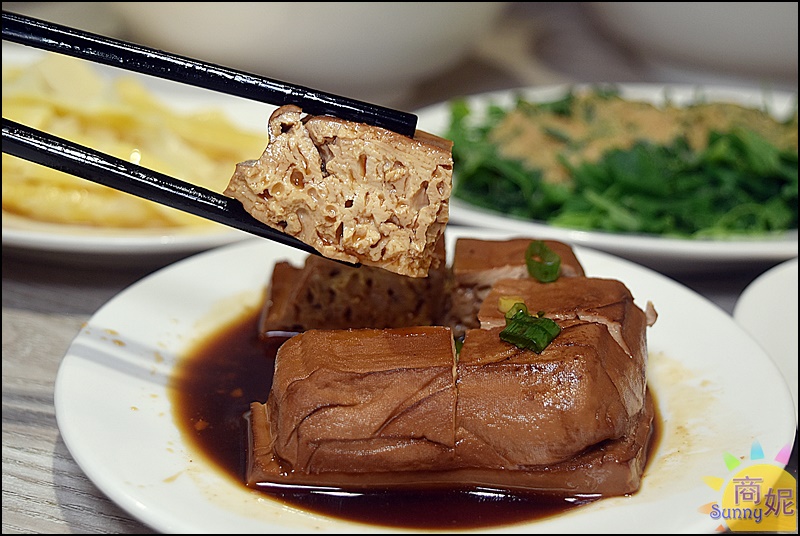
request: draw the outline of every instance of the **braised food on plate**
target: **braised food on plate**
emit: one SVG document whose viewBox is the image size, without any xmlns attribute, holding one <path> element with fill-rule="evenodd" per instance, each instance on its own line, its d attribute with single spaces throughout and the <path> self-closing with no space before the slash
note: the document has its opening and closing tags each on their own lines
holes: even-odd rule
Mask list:
<svg viewBox="0 0 800 536">
<path fill-rule="evenodd" d="M 262 307 L 261 337 L 289 337 L 277 351 L 272 385 L 263 400 L 250 405 L 249 486 L 327 486 L 346 490 L 487 487 L 509 491 L 543 491 L 554 495 L 599 494 L 607 497 L 632 493 L 639 488 L 654 424 L 655 407 L 647 385 L 647 328 L 657 320 L 654 308 L 648 303 L 642 310 L 622 281 L 587 277 L 568 244 L 524 238 L 502 241 L 459 239 L 452 264 L 417 280 L 379 270 L 386 278 L 369 283 L 351 276 L 364 268 L 347 267 L 326 258 L 294 269 L 297 293 L 281 289 L 287 283 L 280 271 L 274 272 Z M 324 319 L 315 305 L 327 278 L 331 291 L 325 298 L 327 307 L 342 311 L 347 301 L 358 316 L 348 328 L 339 313 Z M 384 307 L 375 307 L 369 297 L 369 287 L 380 286 Z M 412 303 L 434 305 L 422 308 L 424 315 L 410 316 Z M 408 287 L 404 282 L 428 280 L 428 287 Z M 397 310 L 396 323 L 385 312 Z M 476 301 L 464 308 L 468 295 Z M 302 296 L 318 296 L 304 303 Z M 475 251 L 493 251 L 481 257 Z"/>
</svg>

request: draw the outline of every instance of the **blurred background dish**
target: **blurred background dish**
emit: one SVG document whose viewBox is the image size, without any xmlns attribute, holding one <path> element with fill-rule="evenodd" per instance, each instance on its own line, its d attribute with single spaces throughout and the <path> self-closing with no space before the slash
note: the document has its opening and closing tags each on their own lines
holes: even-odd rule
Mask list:
<svg viewBox="0 0 800 536">
<path fill-rule="evenodd" d="M 767 236 L 697 239 L 573 228 L 551 225 L 543 221 L 511 216 L 502 212 L 478 206 L 458 196 L 459 167 L 454 172 L 454 191 L 450 204 L 450 222 L 468 226 L 510 230 L 606 251 L 671 275 L 705 274 L 731 270 L 764 269 L 798 255 L 798 235 L 796 229 Z M 797 94 L 743 88 L 650 84 L 615 84 L 620 96 L 631 101 L 663 104 L 666 99 L 679 106 L 694 102 L 700 95 L 706 102 L 725 102 L 765 109 L 782 121 L 796 112 Z M 519 94 L 532 102 L 551 102 L 566 94 L 574 85 L 556 85 L 489 92 L 470 96 L 466 101 L 479 122 L 491 104 L 509 110 Z M 451 115 L 450 100 L 418 110 L 420 128 L 446 137 Z M 469 154 L 477 155 L 482 151 L 479 147 Z M 468 165 L 475 167 L 478 156 Z"/>
<path fill-rule="evenodd" d="M 2 246 L 4 254 L 17 259 L 35 262 L 41 262 L 74 267 L 147 268 L 162 266 L 199 252 L 253 237 L 245 232 L 223 226 L 201 229 L 177 228 L 170 231 L 156 230 L 105 229 L 84 227 L 80 228 L 63 225 L 38 222 L 3 213 Z"/>
<path fill-rule="evenodd" d="M 491 30 L 506 6 L 507 2 L 448 3 L 444 2 L 179 2 L 113 2 L 109 5 L 119 14 L 124 27 L 133 41 L 187 56 L 253 72 L 272 78 L 366 101 L 389 106 L 400 101 L 418 82 L 456 64 Z"/>
<path fill-rule="evenodd" d="M 60 533 L 150 534 L 154 530 L 117 506 L 81 469 L 65 446 L 65 436 L 56 426 L 53 385 L 59 365 L 69 363 L 64 351 L 105 303 L 151 270 L 110 269 L 98 264 L 95 269 L 65 270 L 62 265 L 9 258 L 4 228 L 3 260 L 4 396 L 3 486 L 4 490 L 3 533 L 51 534 Z M 716 65 L 694 72 L 681 68 L 681 80 L 653 68 L 638 50 L 604 30 L 585 2 L 509 2 L 499 22 L 461 59 L 413 84 L 412 90 L 397 103 L 381 103 L 411 111 L 458 96 L 521 87 L 536 87 L 562 83 L 624 82 L 629 83 L 707 83 L 708 76 L 721 73 Z M 742 289 L 766 268 L 762 265 L 742 272 L 719 269 L 715 261 L 712 270 L 675 278 L 714 304 L 699 310 L 679 292 L 669 292 L 668 301 L 675 304 L 676 315 L 665 314 L 656 327 L 661 331 L 673 319 L 679 323 L 699 312 L 699 322 L 712 336 L 706 350 L 691 361 L 686 377 L 666 373 L 665 388 L 684 386 L 678 395 L 691 402 L 711 388 L 698 380 L 697 367 L 708 373 L 711 383 L 741 372 L 731 386 L 731 404 L 715 398 L 714 412 L 699 411 L 694 402 L 685 414 L 667 415 L 669 422 L 701 422 L 701 434 L 714 424 L 722 434 L 737 433 L 739 440 L 714 432 L 709 443 L 695 444 L 698 434 L 665 434 L 663 439 L 676 439 L 675 452 L 686 453 L 686 444 L 700 446 L 700 457 L 671 464 L 664 482 L 653 481 L 647 489 L 655 493 L 656 513 L 677 526 L 702 522 L 696 508 L 716 497 L 712 488 L 700 483 L 697 494 L 690 494 L 702 475 L 720 464 L 724 451 L 739 456 L 749 453 L 752 441 L 774 436 L 775 405 L 766 402 L 753 427 L 736 412 L 748 415 L 754 410 L 748 393 L 754 379 L 768 373 L 766 395 L 775 397 L 780 379 L 772 364 L 744 355 L 738 367 L 724 359 L 707 371 L 703 362 L 720 356 L 717 337 L 723 345 L 730 343 L 726 332 L 708 323 L 725 311 L 727 320 Z M 4 9 L 124 39 L 130 39 L 120 14 L 105 2 L 3 2 Z M 89 424 L 105 426 L 100 435 L 90 436 L 82 425 L 74 429 L 79 440 L 100 439 L 100 447 L 85 450 L 89 463 L 98 463 L 97 453 L 108 451 L 103 441 L 109 431 L 119 428 L 119 419 L 107 427 L 96 411 L 110 408 L 124 410 L 126 419 L 135 417 L 128 403 L 109 405 L 104 395 L 110 384 L 102 380 L 98 390 L 79 390 L 79 395 L 100 398 L 79 408 Z M 773 88 L 797 93 L 797 59 L 788 71 L 770 76 L 737 73 L 736 87 Z M 164 488 L 166 499 L 160 506 L 187 499 L 174 488 L 191 482 L 196 473 L 161 472 L 152 487 L 131 489 L 135 494 Z M 122 323 L 155 320 L 159 327 L 177 328 L 174 315 L 159 323 L 165 310 L 151 307 L 137 316 L 125 301 L 120 312 Z M 637 510 L 627 517 L 607 509 L 609 525 L 614 531 L 627 521 L 642 522 L 643 533 L 665 529 Z M 667 361 L 695 355 L 698 340 L 681 332 L 669 339 L 669 345 L 685 342 L 689 352 L 669 352 Z M 779 33 L 777 27 L 749 25 L 739 36 L 744 41 Z M 692 500 L 678 506 L 661 502 L 676 483 L 685 483 L 678 496 Z M 255 285 L 264 281 L 266 267 L 249 257 L 236 267 L 256 270 Z M 786 46 L 797 47 L 797 16 L 786 18 L 792 29 L 783 36 Z M 211 291 L 242 280 L 206 273 L 202 276 L 218 283 Z M 180 520 L 196 525 L 199 513 L 209 513 L 193 505 Z M 195 281 L 190 276 L 166 287 L 169 294 Z M 152 369 L 147 368 L 141 377 L 148 385 L 136 394 L 150 393 Z M 265 115 L 257 110 L 250 118 L 261 132 Z M 654 285 L 639 285 L 642 297 L 653 297 Z M 134 386 L 125 375 L 123 388 L 112 393 L 117 397 Z M 148 433 L 129 443 L 134 447 L 156 436 Z M 771 458 L 781 445 L 762 443 Z M 738 7 L 726 13 L 743 13 L 738 4 L 726 3 L 717 8 Z M 136 476 L 148 475 L 157 465 L 149 463 Z M 205 301 L 209 296 L 206 288 L 191 295 Z M 741 29 L 752 17 L 728 22 Z M 113 468 L 138 470 L 138 466 L 114 463 Z M 147 404 L 161 404 L 167 399 L 147 397 Z M 101 321 L 97 335 L 101 337 L 110 324 Z M 135 347 L 108 345 L 129 354 Z M 218 486 L 205 491 L 223 499 Z M 703 526 L 701 532 L 714 532 L 716 523 Z M 792 419 L 788 392 L 785 418 Z M 108 373 L 107 362 L 91 362 Z M 213 43 L 220 41 L 211 33 L 202 37 Z M 796 442 L 792 475 L 797 476 Z M 169 305 L 185 306 L 187 300 L 173 300 Z M 750 336 L 734 352 L 752 344 Z M 759 10 L 769 4 L 747 2 Z M 153 447 L 166 453 L 163 441 Z M 133 505 L 137 514 L 143 514 L 140 503 Z M 598 530 L 596 523 L 586 527 L 587 532 Z M 170 420 L 162 416 L 156 420 L 162 425 Z M 130 481 L 128 473 L 118 484 Z M 121 259 L 134 262 L 137 255 Z M 149 292 L 142 303 L 151 303 Z M 573 523 L 565 530 L 576 531 Z M 229 522 L 221 530 L 231 530 Z"/>
<path fill-rule="evenodd" d="M 222 192 L 238 161 L 259 157 L 267 142 L 266 119 L 275 107 L 153 78 L 5 42 L 3 46 L 3 117 L 15 120 L 202 187 Z M 2 240 L 4 255 L 65 265 L 132 267 L 137 266 L 158 266 L 200 251 L 251 237 L 247 233 L 4 154 Z"/>
<path fill-rule="evenodd" d="M 745 288 L 735 305 L 733 312 L 734 319 L 759 342 L 781 371 L 793 396 L 796 420 L 798 409 L 798 258 L 796 257 L 775 266 L 763 273 Z"/>
<path fill-rule="evenodd" d="M 376 102 L 409 110 L 434 103 L 457 94 L 471 94 L 506 88 L 573 82 L 590 83 L 602 82 L 697 83 L 724 82 L 740 86 L 797 91 L 797 4 L 761 2 L 719 3 L 601 3 L 596 7 L 591 2 L 505 2 L 482 8 L 480 3 L 419 3 L 427 6 L 446 6 L 446 21 L 431 35 L 415 35 L 410 26 L 404 28 L 412 54 L 420 39 L 430 41 L 459 32 L 456 41 L 469 40 L 460 53 L 451 56 L 458 43 L 448 42 L 442 50 L 427 48 L 423 54 L 412 58 L 419 70 L 429 69 L 430 63 L 441 62 L 438 69 L 399 82 L 405 95 L 396 102 Z M 112 2 L 3 2 L 3 9 L 123 39 L 134 40 L 136 22 L 127 20 L 136 16 L 147 25 L 163 24 L 176 40 L 183 35 L 191 43 L 201 40 L 210 48 L 228 49 L 234 44 L 257 38 L 245 35 L 230 43 L 218 38 L 219 31 L 202 34 L 185 32 L 186 18 L 201 10 L 212 11 L 208 3 L 182 4 L 186 12 L 180 20 L 157 21 L 156 11 L 169 9 L 161 3 L 131 3 L 129 9 L 138 13 L 128 16 Z M 655 53 L 640 41 L 647 38 L 641 28 L 662 25 L 668 32 L 669 47 L 683 46 L 674 38 L 690 31 L 695 33 L 687 38 L 701 40 L 702 47 L 691 52 L 693 63 L 704 57 L 708 62 L 709 50 L 718 50 L 720 38 L 728 39 L 726 50 L 737 51 L 725 60 L 747 63 L 733 73 L 725 63 L 707 63 L 700 68 L 682 64 L 672 71 L 656 68 Z M 266 50 L 245 50 L 238 53 L 264 57 L 274 49 L 296 59 L 293 69 L 302 69 L 301 56 L 312 54 L 326 62 L 342 70 L 342 57 L 330 53 L 335 42 L 327 43 L 321 53 L 303 25 L 304 41 L 294 37 L 290 42 L 270 41 Z M 360 35 L 367 35 L 366 18 L 368 3 L 336 3 L 337 14 L 360 8 Z M 483 29 L 470 36 L 459 19 L 465 20 L 484 11 Z M 641 19 L 640 26 L 618 29 L 615 20 L 605 24 L 603 15 L 597 12 L 604 9 L 625 21 Z M 697 31 L 692 22 L 680 19 L 688 9 L 699 13 L 700 19 L 709 22 L 708 30 Z M 267 4 L 229 2 L 224 4 L 226 12 L 268 8 Z M 372 73 L 360 79 L 348 81 L 361 95 L 375 80 Z M 779 61 L 787 63 L 780 71 L 765 74 L 763 66 Z M 258 35 L 275 36 L 269 20 L 259 26 Z M 390 14 L 394 3 L 381 3 L 374 6 Z M 371 54 L 376 42 L 360 52 L 359 61 Z M 639 42 L 622 37 L 629 32 L 639 32 Z M 397 18 L 389 30 L 398 31 L 403 19 Z M 320 3 L 294 3 L 290 6 L 328 6 Z M 757 54 L 768 63 L 754 63 L 752 54 Z M 385 74 L 391 63 L 381 64 L 378 70 Z M 670 14 L 663 20 L 656 19 L 661 10 Z M 240 21 L 242 30 L 255 17 Z M 402 3 L 418 11 L 418 3 Z M 769 48 L 776 40 L 780 43 L 775 49 Z M 387 75 L 396 80 L 396 72 Z"/>
<path fill-rule="evenodd" d="M 798 2 L 586 2 L 588 11 L 598 28 L 612 41 L 621 45 L 645 63 L 652 74 L 670 82 L 734 83 L 739 84 L 745 79 L 758 80 L 767 88 L 773 87 L 773 79 L 796 84 L 798 73 Z"/>
</svg>

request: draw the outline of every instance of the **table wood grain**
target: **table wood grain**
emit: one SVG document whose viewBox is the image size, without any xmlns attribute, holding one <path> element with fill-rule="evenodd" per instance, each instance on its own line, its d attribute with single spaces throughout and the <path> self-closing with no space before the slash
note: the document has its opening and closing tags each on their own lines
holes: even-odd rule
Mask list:
<svg viewBox="0 0 800 536">
<path fill-rule="evenodd" d="M 60 362 L 80 328 L 103 303 L 150 271 L 113 272 L 98 276 L 95 270 L 73 270 L 68 266 L 45 266 L 37 262 L 21 262 L 3 253 L 2 313 L 3 399 L 2 405 L 3 497 L 2 523 L 3 533 L 120 533 L 141 534 L 154 532 L 116 506 L 90 481 L 70 455 L 59 433 L 54 409 L 54 385 Z"/>
</svg>

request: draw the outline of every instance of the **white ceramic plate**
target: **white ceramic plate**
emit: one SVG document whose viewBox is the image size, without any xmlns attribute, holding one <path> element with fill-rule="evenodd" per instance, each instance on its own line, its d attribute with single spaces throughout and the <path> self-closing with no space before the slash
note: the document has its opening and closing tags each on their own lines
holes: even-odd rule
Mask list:
<svg viewBox="0 0 800 536">
<path fill-rule="evenodd" d="M 287 507 L 246 489 L 203 460 L 183 438 L 174 421 L 166 387 L 177 360 L 212 331 L 247 310 L 260 307 L 262 293 L 276 260 L 302 261 L 303 254 L 276 243 L 253 240 L 205 252 L 162 269 L 125 290 L 99 310 L 82 329 L 68 349 L 58 373 L 55 390 L 56 417 L 63 439 L 75 460 L 93 482 L 116 503 L 143 522 L 162 532 L 211 533 L 384 532 L 391 529 L 355 524 Z M 579 247 L 575 250 L 589 275 L 615 278 L 627 283 L 640 307 L 652 300 L 660 316 L 649 332 L 649 382 L 655 393 L 663 422 L 661 436 L 637 495 L 601 500 L 558 516 L 524 524 L 496 528 L 495 532 L 633 532 L 712 532 L 719 524 L 697 510 L 717 498 L 718 493 L 704 483 L 703 476 L 727 477 L 723 454 L 746 455 L 755 440 L 771 456 L 793 440 L 795 427 L 790 393 L 782 385 L 780 372 L 758 344 L 740 328 L 728 314 L 690 290 L 657 273 L 608 254 Z M 509 233 L 452 229 L 447 240 L 451 252 L 457 237 L 508 238 Z"/>
<path fill-rule="evenodd" d="M 252 235 L 229 227 L 217 224 L 196 228 L 183 228 L 152 230 L 143 229 L 139 230 L 104 229 L 39 222 L 4 213 L 2 220 L 2 241 L 3 251 L 18 257 L 58 263 L 81 265 L 153 265 L 164 264 L 200 251 L 239 241 Z M 264 133 L 265 145 L 267 140 L 266 124 L 270 113 L 276 107 L 214 92 L 141 75 L 141 80 L 159 100 L 181 112 L 203 109 L 220 109 L 241 128 Z M 3 41 L 2 54 L 4 65 L 30 63 L 41 57 L 42 51 Z M 95 64 L 95 68 L 104 76 L 139 76 L 130 72 Z"/>
<path fill-rule="evenodd" d="M 598 249 L 615 254 L 665 273 L 684 274 L 763 265 L 768 266 L 798 255 L 798 235 L 796 230 L 774 238 L 731 240 L 690 240 L 561 228 L 530 220 L 515 218 L 474 206 L 453 196 L 450 201 L 450 222 L 474 227 L 510 230 Z M 755 90 L 718 87 L 702 87 L 684 85 L 618 84 L 621 96 L 633 100 L 660 103 L 667 97 L 676 104 L 687 104 L 700 95 L 710 101 L 729 101 L 755 107 L 765 106 L 778 118 L 785 118 L 796 107 L 797 95 L 781 92 L 762 93 Z M 493 92 L 469 97 L 470 106 L 479 115 L 490 102 L 510 107 L 519 93 L 532 100 L 550 100 L 564 94 L 571 86 L 555 86 Z M 417 111 L 419 128 L 437 134 L 445 133 L 450 121 L 449 104 L 444 102 Z"/>
<path fill-rule="evenodd" d="M 794 399 L 796 419 L 798 404 L 798 258 L 793 258 L 770 269 L 755 279 L 743 292 L 736 303 L 733 312 L 734 319 L 757 340 L 779 367 L 783 374 Z"/>
</svg>

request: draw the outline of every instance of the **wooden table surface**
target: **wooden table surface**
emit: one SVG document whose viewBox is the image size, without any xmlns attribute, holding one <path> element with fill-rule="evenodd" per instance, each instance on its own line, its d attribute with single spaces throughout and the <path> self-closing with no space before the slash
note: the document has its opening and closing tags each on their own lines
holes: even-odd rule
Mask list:
<svg viewBox="0 0 800 536">
<path fill-rule="evenodd" d="M 102 305 L 128 286 L 160 268 L 160 264 L 115 269 L 71 266 L 39 259 L 26 259 L 4 247 L 2 264 L 3 420 L 3 498 L 2 521 L 3 533 L 150 533 L 154 532 L 109 500 L 84 474 L 69 453 L 59 433 L 54 412 L 54 382 L 62 358 L 81 327 Z M 578 80 L 586 82 L 609 80 L 648 81 L 631 61 L 593 33 L 574 4 L 566 3 L 549 11 L 531 10 L 505 20 L 499 31 L 458 67 L 421 85 L 404 105 L 408 110 L 460 94 L 526 85 Z M 761 266 L 740 272 L 678 278 L 682 282 L 730 313 L 742 290 L 769 266 Z M 557 65 L 548 65 L 534 57 L 530 35 L 545 35 L 537 51 L 560 46 L 553 56 Z M 541 32 L 541 24 L 550 23 L 549 32 Z M 564 43 L 572 43 L 572 57 Z M 793 466 L 796 475 L 796 451 Z"/>
</svg>

